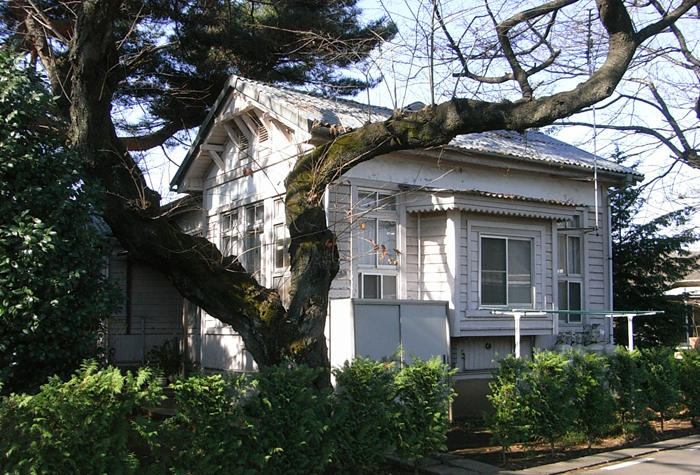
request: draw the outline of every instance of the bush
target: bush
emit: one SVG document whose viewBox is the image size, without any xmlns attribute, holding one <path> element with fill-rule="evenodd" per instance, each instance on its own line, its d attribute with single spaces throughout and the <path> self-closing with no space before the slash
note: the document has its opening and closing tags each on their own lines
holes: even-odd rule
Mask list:
<svg viewBox="0 0 700 475">
<path fill-rule="evenodd" d="M 650 409 L 659 414 L 661 425 L 661 433 L 664 429 L 664 421 L 678 414 L 682 399 L 678 368 L 672 348 L 662 348 L 641 349 L 641 360 L 647 375 L 645 389 L 648 395 Z"/>
<path fill-rule="evenodd" d="M 488 384 L 491 392 L 487 397 L 494 407 L 494 413 L 485 415 L 485 422 L 492 432 L 492 442 L 501 446 L 504 465 L 506 461 L 506 453 L 513 444 L 527 442 L 530 428 L 522 388 L 522 376 L 526 368 L 526 361 L 509 354 L 507 357 L 499 361 L 499 368 L 493 373 L 493 380 Z"/>
<path fill-rule="evenodd" d="M 330 426 L 330 399 L 332 393 L 331 389 L 317 390 L 313 384 L 321 371 L 303 367 L 291 369 L 281 367 L 272 367 L 261 370 L 254 378 L 254 393 L 246 400 L 243 410 L 246 424 L 254 434 L 250 450 L 256 454 L 258 473 L 286 475 L 304 475 L 322 472 L 329 463 L 332 451 L 328 430 Z"/>
<path fill-rule="evenodd" d="M 36 393 L 55 373 L 67 380 L 86 358 L 98 357 L 96 341 L 103 321 L 116 312 L 121 298 L 117 288 L 104 276 L 105 258 L 109 255 L 108 240 L 95 222 L 96 207 L 101 200 L 96 188 L 89 186 L 80 179 L 80 158 L 77 153 L 66 149 L 61 120 L 50 113 L 53 104 L 39 77 L 29 69 L 24 70 L 4 47 L 0 53 L 0 194 L 0 390 L 3 395 L 22 392 Z"/>
<path fill-rule="evenodd" d="M 167 420 L 147 420 L 134 414 L 139 406 L 156 403 L 162 392 L 152 369 L 143 368 L 134 377 L 130 372 L 123 375 L 115 368 L 99 369 L 96 363 L 86 363 L 66 384 L 53 377 L 36 396 L 16 395 L 3 399 L 0 405 L 0 427 L 3 431 L 0 447 L 2 473 L 15 474 L 81 473 L 122 474 L 134 473 L 140 463 L 128 447 L 138 447 L 145 472 L 151 474 L 320 474 L 330 470 L 355 472 L 375 469 L 386 455 L 395 452 L 419 462 L 427 455 L 443 447 L 449 423 L 448 410 L 452 394 L 448 369 L 437 361 L 420 362 L 398 371 L 390 364 L 360 360 L 335 372 L 340 390 L 318 389 L 313 384 L 320 371 L 302 367 L 294 368 L 270 367 L 251 377 L 243 376 L 197 375 L 172 383 L 178 412 Z"/>
<path fill-rule="evenodd" d="M 618 424 L 627 440 L 631 434 L 648 429 L 648 399 L 644 389 L 647 377 L 644 368 L 641 364 L 639 350 L 631 353 L 623 348 L 618 347 L 615 352 L 606 358 L 610 367 L 609 382 L 613 397 Z"/>
<path fill-rule="evenodd" d="M 177 414 L 164 422 L 151 439 L 154 455 L 157 462 L 152 468 L 152 472 L 187 474 L 205 473 L 215 475 L 243 473 L 250 464 L 249 460 L 250 454 L 244 450 L 244 441 L 251 437 L 249 427 L 245 425 L 240 402 L 243 398 L 249 381 L 243 376 L 225 378 L 220 375 L 194 375 L 186 379 L 174 381 L 172 385 L 178 409 Z"/>
<path fill-rule="evenodd" d="M 423 459 L 432 453 L 445 450 L 446 433 L 449 428 L 449 407 L 453 397 L 450 369 L 436 358 L 426 362 L 414 357 L 412 365 L 403 367 L 396 375 L 397 398 L 400 404 L 395 431 L 398 438 L 397 455 L 402 458 L 414 461 L 418 467 Z"/>
<path fill-rule="evenodd" d="M 334 442 L 333 465 L 346 473 L 356 473 L 374 470 L 395 448 L 395 438 L 394 430 L 398 409 L 396 399 L 396 387 L 394 383 L 395 371 L 395 364 L 374 361 L 362 358 L 358 358 L 351 363 L 346 362 L 344 366 L 334 371 L 337 387 L 333 405 L 332 425 L 329 433 Z"/>
<path fill-rule="evenodd" d="M 138 463 L 133 453 L 127 449 L 127 439 L 135 434 L 132 415 L 141 404 L 158 400 L 160 390 L 150 369 L 142 369 L 135 375 L 122 373 L 116 368 L 100 369 L 95 362 L 86 362 L 67 383 L 54 376 L 35 396 L 14 394 L 1 400 L 0 409 L 0 426 L 3 436 L 0 440 L 0 452 L 3 456 L 0 463 L 2 474 L 45 474 L 68 473 L 122 474 L 134 473 Z"/>
<path fill-rule="evenodd" d="M 524 394 L 528 417 L 531 423 L 531 433 L 533 437 L 549 442 L 553 454 L 555 450 L 555 441 L 570 432 L 578 415 L 576 406 L 572 403 L 576 396 L 576 391 L 568 379 L 569 375 L 566 368 L 569 363 L 569 355 L 548 351 L 536 352 L 533 359 L 528 365 L 528 370 L 522 378 L 528 391 Z"/>
<path fill-rule="evenodd" d="M 567 383 L 575 390 L 575 397 L 573 404 L 577 410 L 577 414 L 574 424 L 575 428 L 585 436 L 590 450 L 593 441 L 610 433 L 614 425 L 615 409 L 613 397 L 606 374 L 606 360 L 592 353 L 585 353 L 573 350 L 570 354 L 569 364 L 566 368 L 567 374 Z"/>
<path fill-rule="evenodd" d="M 691 417 L 696 417 L 700 416 L 700 353 L 696 350 L 689 350 L 681 353 L 681 358 L 678 362 L 680 385 L 684 397 L 683 401 Z"/>
</svg>

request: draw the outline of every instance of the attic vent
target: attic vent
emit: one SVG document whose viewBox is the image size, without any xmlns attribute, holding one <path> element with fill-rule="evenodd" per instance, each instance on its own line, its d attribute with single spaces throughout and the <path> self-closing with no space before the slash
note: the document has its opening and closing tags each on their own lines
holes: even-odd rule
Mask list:
<svg viewBox="0 0 700 475">
<path fill-rule="evenodd" d="M 268 140 L 269 138 L 268 130 L 267 129 L 260 120 L 256 113 L 253 111 L 247 112 L 247 114 L 255 125 L 257 130 L 255 132 L 258 138 L 258 143 L 260 143 Z"/>
<path fill-rule="evenodd" d="M 238 139 L 239 151 L 242 152 L 247 151 L 249 147 L 249 143 L 248 139 L 243 132 L 242 132 L 238 129 L 236 129 L 237 139 Z"/>
</svg>

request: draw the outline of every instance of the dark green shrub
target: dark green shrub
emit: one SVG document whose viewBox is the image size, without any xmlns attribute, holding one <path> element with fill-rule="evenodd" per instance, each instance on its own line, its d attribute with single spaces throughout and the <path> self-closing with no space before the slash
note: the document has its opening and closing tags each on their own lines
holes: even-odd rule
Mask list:
<svg viewBox="0 0 700 475">
<path fill-rule="evenodd" d="M 362 358 L 358 358 L 351 363 L 346 362 L 344 366 L 334 371 L 336 382 L 336 392 L 333 403 L 333 415 L 331 428 L 329 434 L 334 440 L 333 465 L 345 473 L 357 473 L 374 470 L 394 448 L 396 438 L 394 433 L 395 421 L 399 407 L 396 401 L 395 368 L 395 364 L 374 361 Z"/>
<path fill-rule="evenodd" d="M 183 359 L 180 351 L 178 338 L 167 340 L 160 345 L 153 346 L 146 355 L 148 365 L 157 368 L 163 372 L 166 377 L 170 377 L 179 375 Z"/>
<path fill-rule="evenodd" d="M 506 358 L 499 360 L 499 368 L 493 373 L 493 379 L 489 384 L 491 392 L 487 397 L 493 406 L 495 412 L 485 415 L 485 421 L 492 433 L 492 442 L 502 447 L 503 464 L 506 462 L 506 454 L 512 445 L 528 441 L 529 423 L 521 386 L 523 373 L 526 369 L 526 362 L 522 359 L 516 358 L 509 354 Z"/>
<path fill-rule="evenodd" d="M 612 394 L 606 374 L 606 360 L 592 353 L 583 353 L 579 351 L 572 351 L 569 355 L 569 364 L 566 368 L 567 376 L 567 383 L 575 390 L 575 398 L 572 402 L 577 410 L 577 416 L 574 424 L 576 429 L 585 436 L 589 450 L 593 441 L 609 434 L 614 424 L 615 408 Z"/>
<path fill-rule="evenodd" d="M 536 352 L 533 359 L 527 363 L 528 369 L 523 376 L 524 387 L 528 388 L 524 395 L 525 404 L 527 411 L 527 416 L 531 424 L 531 433 L 534 438 L 549 442 L 553 454 L 556 441 L 572 430 L 577 416 L 577 407 L 572 403 L 576 395 L 575 388 L 569 383 L 566 368 L 569 363 L 568 355 L 548 351 Z"/>
<path fill-rule="evenodd" d="M 249 440 L 253 435 L 244 422 L 240 403 L 244 396 L 250 381 L 243 376 L 225 378 L 220 375 L 195 375 L 186 379 L 174 381 L 172 385 L 178 410 L 175 416 L 165 421 L 151 440 L 156 461 L 151 472 L 186 474 L 195 474 L 204 473 L 216 475 L 244 473 L 253 465 L 251 458 L 255 459 L 255 454 L 243 449 L 251 444 Z"/>
<path fill-rule="evenodd" d="M 449 427 L 449 409 L 453 396 L 451 381 L 452 371 L 438 359 L 423 361 L 414 357 L 412 364 L 401 369 L 396 375 L 397 398 L 400 404 L 395 434 L 398 438 L 397 455 L 402 458 L 414 461 L 417 468 L 424 458 L 431 454 L 445 449 L 446 434 Z"/>
<path fill-rule="evenodd" d="M 104 276 L 105 259 L 109 252 L 107 239 L 95 222 L 96 207 L 100 201 L 98 190 L 81 179 L 81 159 L 77 153 L 66 149 L 62 120 L 51 113 L 55 106 L 40 77 L 31 68 L 24 68 L 9 53 L 10 47 L 3 47 L 0 53 L 0 193 L 0 390 L 3 395 L 23 392 L 36 393 L 55 373 L 67 380 L 86 358 L 99 357 L 96 343 L 102 322 L 117 310 L 120 297 L 117 289 Z"/>
<path fill-rule="evenodd" d="M 608 377 L 609 384 L 612 391 L 617 421 L 627 440 L 631 434 L 648 429 L 648 399 L 645 391 L 646 373 L 640 361 L 640 355 L 638 351 L 630 352 L 619 346 L 614 353 L 607 356 L 607 360 L 609 368 Z"/>
<path fill-rule="evenodd" d="M 681 358 L 678 362 L 680 385 L 684 397 L 683 401 L 691 417 L 696 417 L 700 416 L 700 353 L 696 350 L 689 350 L 681 353 Z"/>
<path fill-rule="evenodd" d="M 662 347 L 658 348 L 650 348 L 641 350 L 641 361 L 644 366 L 647 376 L 645 388 L 648 395 L 649 408 L 659 414 L 662 433 L 664 429 L 664 421 L 678 414 L 682 399 L 678 366 L 675 359 L 673 349 Z"/>
<path fill-rule="evenodd" d="M 127 439 L 134 434 L 131 418 L 134 412 L 140 405 L 157 400 L 161 391 L 155 380 L 152 370 L 142 369 L 135 375 L 128 373 L 124 375 L 116 368 L 100 369 L 95 362 L 84 363 L 68 382 L 63 382 L 57 377 L 51 378 L 36 395 L 13 395 L 2 399 L 0 406 L 0 426 L 2 433 L 0 440 L 0 470 L 7 474 L 123 474 L 134 473 L 139 463 L 127 447 Z"/>
<path fill-rule="evenodd" d="M 253 433 L 252 444 L 249 450 L 256 454 L 258 472 L 273 475 L 304 475 L 322 473 L 330 461 L 332 450 L 329 433 L 332 390 L 317 390 L 313 384 L 320 371 L 304 367 L 290 369 L 282 367 L 271 367 L 261 370 L 254 378 L 254 393 L 246 399 L 243 409 L 246 424 Z"/>
</svg>

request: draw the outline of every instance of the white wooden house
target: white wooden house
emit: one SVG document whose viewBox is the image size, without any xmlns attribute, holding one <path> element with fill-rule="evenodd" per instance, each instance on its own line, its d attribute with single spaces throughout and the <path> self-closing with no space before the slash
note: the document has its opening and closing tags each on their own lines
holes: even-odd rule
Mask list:
<svg viewBox="0 0 700 475">
<path fill-rule="evenodd" d="M 457 369 L 457 397 L 453 415 L 481 414 L 494 359 L 515 351 L 515 326 L 513 316 L 494 314 L 494 309 L 601 310 L 612 309 L 608 190 L 641 180 L 635 172 L 535 131 L 524 134 L 500 131 L 458 137 L 444 147 L 403 152 L 380 157 L 353 168 L 325 191 L 328 224 L 336 231 L 343 263 L 332 287 L 327 330 L 331 360 L 334 365 L 359 355 L 375 357 L 390 356 L 401 344 L 406 358 L 439 356 Z M 275 287 L 285 296 L 288 276 L 287 234 L 284 224 L 284 180 L 297 157 L 338 134 L 387 117 L 393 112 L 348 101 L 321 98 L 232 76 L 219 97 L 172 182 L 173 190 L 202 197 L 202 205 L 189 227 L 216 242 L 224 254 L 236 254 L 262 284 Z M 229 327 L 185 304 L 190 324 L 189 355 L 207 370 L 243 371 L 255 368 L 240 339 Z M 611 322 L 600 315 L 543 313 L 523 316 L 520 327 L 520 350 L 525 356 L 535 348 L 553 348 L 560 334 L 574 336 L 597 326 L 599 338 L 611 336 Z"/>
</svg>

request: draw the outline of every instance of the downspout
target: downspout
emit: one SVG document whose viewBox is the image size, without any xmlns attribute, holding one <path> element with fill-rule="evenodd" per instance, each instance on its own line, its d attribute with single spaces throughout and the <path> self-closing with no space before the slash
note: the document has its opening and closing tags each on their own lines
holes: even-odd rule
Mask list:
<svg viewBox="0 0 700 475">
<path fill-rule="evenodd" d="M 132 269 L 133 263 L 129 253 L 127 251 L 126 258 L 127 259 L 126 266 L 126 297 L 125 295 L 126 305 L 125 318 L 126 334 L 129 335 L 131 334 L 132 326 L 132 289 L 133 271 Z"/>
<path fill-rule="evenodd" d="M 613 273 L 613 255 L 612 232 L 611 212 L 612 212 L 610 195 L 606 195 L 606 201 L 607 219 L 605 220 L 607 228 L 606 233 L 608 237 L 607 249 L 608 255 L 608 276 L 609 282 L 607 286 L 608 297 L 610 304 L 610 308 L 614 310 Z M 609 318 L 608 328 L 609 336 L 609 343 L 614 345 L 614 337 L 613 333 L 614 331 L 613 318 Z"/>
<path fill-rule="evenodd" d="M 422 278 L 423 274 L 422 251 L 421 221 L 421 213 L 419 210 L 417 213 L 417 247 L 418 269 L 418 300 L 422 300 L 422 291 L 423 285 Z"/>
</svg>

